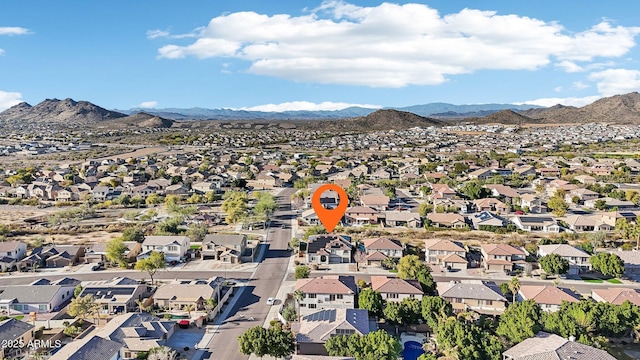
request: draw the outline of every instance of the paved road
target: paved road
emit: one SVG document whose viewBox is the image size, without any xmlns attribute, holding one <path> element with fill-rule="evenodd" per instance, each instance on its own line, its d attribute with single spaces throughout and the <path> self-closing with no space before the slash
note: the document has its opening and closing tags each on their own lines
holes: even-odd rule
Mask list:
<svg viewBox="0 0 640 360">
<path fill-rule="evenodd" d="M 267 298 L 276 296 L 288 267 L 290 253 L 287 249 L 291 236 L 291 220 L 294 215 L 290 208 L 290 197 L 296 190 L 287 188 L 280 193 L 277 198 L 279 209 L 274 215 L 267 239 L 269 246 L 263 261 L 257 268 L 240 297 L 235 303 L 230 316 L 220 328 L 220 332 L 214 336 L 208 347 L 210 353 L 208 359 L 240 360 L 248 359 L 248 356 L 242 355 L 239 351 L 237 339 L 247 328 L 255 326 L 261 326 L 265 320 L 270 308 L 266 303 Z M 253 321 L 246 320 L 250 317 L 254 317 Z M 286 228 L 280 228 L 284 224 Z M 245 315 L 240 318 L 240 314 Z"/>
</svg>

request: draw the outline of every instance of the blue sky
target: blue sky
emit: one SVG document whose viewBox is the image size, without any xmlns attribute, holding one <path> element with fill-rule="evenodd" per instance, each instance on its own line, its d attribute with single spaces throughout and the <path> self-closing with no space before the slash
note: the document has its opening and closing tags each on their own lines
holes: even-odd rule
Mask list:
<svg viewBox="0 0 640 360">
<path fill-rule="evenodd" d="M 493 103 L 519 103 L 584 105 L 604 96 L 640 91 L 640 51 L 636 43 L 640 40 L 640 4 L 637 0 L 489 1 L 424 1 L 383 3 L 375 1 L 274 1 L 254 0 L 215 1 L 117 0 L 106 2 L 82 0 L 51 1 L 3 0 L 0 4 L 0 111 L 23 100 L 35 104 L 47 98 L 86 100 L 111 109 L 139 107 L 166 108 L 170 107 L 243 108 L 274 111 L 294 109 L 338 109 L 353 105 L 398 107 L 435 102 L 462 104 Z"/>
</svg>

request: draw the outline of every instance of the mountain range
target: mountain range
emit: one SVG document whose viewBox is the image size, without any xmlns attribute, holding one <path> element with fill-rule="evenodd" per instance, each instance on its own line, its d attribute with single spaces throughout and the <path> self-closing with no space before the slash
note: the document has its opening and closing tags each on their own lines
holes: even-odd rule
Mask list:
<svg viewBox="0 0 640 360">
<path fill-rule="evenodd" d="M 228 128 L 250 127 L 263 128 L 265 123 L 289 128 L 296 127 L 319 129 L 324 127 L 336 129 L 368 129 L 372 130 L 403 129 L 418 126 L 453 124 L 461 121 L 473 123 L 532 124 L 559 124 L 599 122 L 615 124 L 640 124 L 640 93 L 632 93 L 603 98 L 581 108 L 558 105 L 547 108 L 505 104 L 457 105 L 438 103 L 419 105 L 396 109 L 386 108 L 377 110 L 353 107 L 337 111 L 292 111 L 276 113 L 223 109 L 179 109 L 112 111 L 86 101 L 47 99 L 34 106 L 23 102 L 0 113 L 0 127 L 15 129 L 70 128 L 79 127 L 120 128 L 166 128 L 178 125 L 182 127 L 197 127 L 201 125 Z M 207 119 L 212 121 L 186 121 Z M 244 120 L 241 125 L 237 120 Z"/>
</svg>

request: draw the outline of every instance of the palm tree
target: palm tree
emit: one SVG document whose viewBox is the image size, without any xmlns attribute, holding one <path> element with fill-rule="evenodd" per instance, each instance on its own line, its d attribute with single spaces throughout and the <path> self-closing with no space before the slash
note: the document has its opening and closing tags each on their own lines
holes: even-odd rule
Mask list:
<svg viewBox="0 0 640 360">
<path fill-rule="evenodd" d="M 512 278 L 508 284 L 508 287 L 512 294 L 512 303 L 515 303 L 516 295 L 518 292 L 521 286 L 519 281 L 517 277 L 512 277 Z"/>
<path fill-rule="evenodd" d="M 293 294 L 293 297 L 296 302 L 297 306 L 297 309 L 298 321 L 300 321 L 301 314 L 300 313 L 300 303 L 304 297 L 304 293 L 300 290 L 296 290 Z"/>
<path fill-rule="evenodd" d="M 207 298 L 204 303 L 204 307 L 207 313 L 207 316 L 211 315 L 210 314 L 216 306 L 217 305 L 215 299 L 211 298 Z"/>
<path fill-rule="evenodd" d="M 193 304 L 187 304 L 186 306 L 185 304 L 184 310 L 188 312 L 188 313 L 189 318 L 192 310 L 193 312 L 196 308 L 197 307 Z"/>
<path fill-rule="evenodd" d="M 460 353 L 458 350 L 458 346 L 454 346 L 454 347 L 446 349 L 441 349 L 443 356 L 439 357 L 438 360 L 460 360 Z"/>
<path fill-rule="evenodd" d="M 139 299 L 135 301 L 138 307 L 138 311 L 140 314 L 143 310 L 144 306 L 144 302 L 141 300 Z"/>
</svg>

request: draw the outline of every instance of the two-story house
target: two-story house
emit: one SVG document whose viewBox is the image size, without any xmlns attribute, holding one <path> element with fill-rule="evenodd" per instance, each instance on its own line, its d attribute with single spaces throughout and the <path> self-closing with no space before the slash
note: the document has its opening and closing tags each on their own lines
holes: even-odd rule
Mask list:
<svg viewBox="0 0 640 360">
<path fill-rule="evenodd" d="M 77 280 L 64 278 L 56 281 L 51 282 L 46 279 L 40 279 L 29 285 L 14 285 L 4 288 L 0 293 L 0 313 L 4 313 L 9 314 L 15 312 L 26 314 L 33 312 L 40 313 L 47 313 L 53 311 L 58 311 L 64 303 L 74 296 L 74 288 L 81 283 Z"/>
<path fill-rule="evenodd" d="M 542 310 L 548 312 L 554 312 L 559 310 L 563 301 L 570 302 L 579 302 L 581 297 L 571 290 L 566 288 L 561 287 L 542 285 L 541 286 L 535 285 L 522 285 L 516 295 L 516 302 L 522 302 L 528 300 L 532 300 L 539 304 Z"/>
<path fill-rule="evenodd" d="M 322 234 L 309 237 L 307 247 L 306 259 L 308 263 L 322 264 L 339 263 L 351 263 L 352 246 L 350 237 L 338 234 Z"/>
<path fill-rule="evenodd" d="M 584 251 L 567 244 L 552 244 L 548 245 L 539 245 L 537 255 L 541 257 L 553 254 L 557 254 L 569 262 L 569 269 L 568 274 L 572 275 L 576 275 L 582 272 L 591 270 L 592 266 L 589 261 L 590 255 Z"/>
<path fill-rule="evenodd" d="M 516 267 L 522 267 L 526 264 L 525 260 L 527 255 L 524 250 L 507 244 L 481 244 L 482 263 L 485 269 L 491 271 L 512 271 Z"/>
<path fill-rule="evenodd" d="M 380 237 L 378 238 L 364 239 L 363 242 L 368 264 L 381 261 L 377 259 L 390 258 L 398 260 L 403 256 L 405 245 L 398 240 L 385 237 Z"/>
<path fill-rule="evenodd" d="M 300 355 L 318 355 L 312 359 L 328 359 L 328 353 L 324 345 L 327 340 L 335 336 L 344 335 L 358 335 L 363 336 L 376 329 L 371 329 L 371 324 L 369 320 L 368 311 L 363 309 L 326 309 L 318 311 L 302 316 L 299 322 L 295 322 L 292 326 L 292 330 L 296 336 L 296 352 Z M 331 357 L 331 359 L 339 359 L 337 358 Z"/>
<path fill-rule="evenodd" d="M 376 224 L 378 223 L 378 211 L 370 207 L 364 206 L 357 206 L 349 208 L 345 213 L 344 218 L 345 224 L 353 226 L 367 225 Z"/>
<path fill-rule="evenodd" d="M 438 264 L 445 267 L 449 266 L 453 269 L 466 269 L 468 264 L 466 257 L 466 249 L 459 243 L 444 239 L 427 239 L 425 242 L 425 260 L 429 263 L 434 265 Z"/>
<path fill-rule="evenodd" d="M 141 259 L 147 257 L 152 251 L 161 252 L 163 253 L 166 261 L 178 261 L 185 260 L 187 252 L 190 248 L 190 238 L 186 236 L 146 236 L 142 244 L 142 251 L 136 258 Z"/>
<path fill-rule="evenodd" d="M 471 280 L 460 280 L 462 281 L 440 282 L 436 283 L 439 296 L 450 302 L 457 313 L 472 310 L 481 314 L 492 315 L 497 315 L 502 313 L 506 307 L 507 300 L 502 293 L 499 287 L 493 281 Z"/>
<path fill-rule="evenodd" d="M 640 292 L 638 289 L 626 288 L 593 288 L 592 291 L 592 299 L 598 302 L 605 302 L 616 305 L 621 305 L 625 302 L 628 301 L 637 306 L 640 306 Z"/>
<path fill-rule="evenodd" d="M 26 244 L 19 241 L 6 241 L 4 242 L 0 242 L 0 271 L 6 271 L 14 269 L 18 267 L 17 263 L 25 257 L 26 253 Z"/>
<path fill-rule="evenodd" d="M 547 207 L 543 204 L 542 200 L 539 195 L 533 194 L 523 194 L 521 197 L 520 204 L 521 208 L 525 208 L 529 210 L 530 213 L 538 214 L 547 212 Z"/>
<path fill-rule="evenodd" d="M 0 322 L 0 342 L 4 345 L 0 347 L 0 359 L 13 359 L 22 358 L 25 352 L 30 349 L 26 345 L 35 337 L 34 325 L 13 318 L 9 318 Z M 12 346 L 9 344 L 26 344 L 23 346 Z"/>
<path fill-rule="evenodd" d="M 356 308 L 356 298 L 358 291 L 354 276 L 346 276 L 340 275 L 338 276 L 325 276 L 313 278 L 297 279 L 295 286 L 295 291 L 300 291 L 303 296 L 299 304 L 301 313 L 306 314 L 323 309 L 335 309 L 339 308 L 348 309 Z"/>
<path fill-rule="evenodd" d="M 420 283 L 416 280 L 406 280 L 394 277 L 380 276 L 371 276 L 371 289 L 379 292 L 385 301 L 391 301 L 400 302 L 406 298 L 414 298 L 421 300 L 424 294 Z"/>
<path fill-rule="evenodd" d="M 211 259 L 231 263 L 238 263 L 242 262 L 241 258 L 247 247 L 247 236 L 240 234 L 207 234 L 202 242 L 201 249 L 201 259 Z"/>
</svg>

